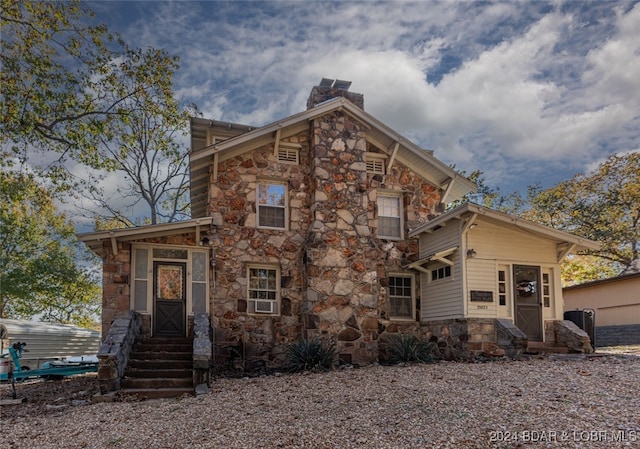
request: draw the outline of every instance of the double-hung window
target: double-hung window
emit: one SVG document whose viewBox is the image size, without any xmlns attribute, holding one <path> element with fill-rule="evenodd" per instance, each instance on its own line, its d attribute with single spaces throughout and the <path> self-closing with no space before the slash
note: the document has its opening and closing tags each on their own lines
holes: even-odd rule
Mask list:
<svg viewBox="0 0 640 449">
<path fill-rule="evenodd" d="M 415 315 L 415 303 L 413 289 L 413 276 L 409 275 L 391 275 L 389 278 L 389 287 L 390 315 L 390 319 L 401 319 L 405 320 L 414 319 Z"/>
<path fill-rule="evenodd" d="M 377 233 L 379 238 L 394 239 L 402 239 L 403 235 L 402 208 L 401 196 L 397 194 L 379 193 L 377 201 L 378 211 L 378 231 Z"/>
<path fill-rule="evenodd" d="M 286 185 L 279 183 L 262 181 L 258 183 L 257 202 L 258 227 L 267 228 L 286 229 L 287 217 L 287 190 Z"/>
<path fill-rule="evenodd" d="M 279 298 L 280 294 L 279 281 L 279 268 L 277 267 L 262 265 L 252 265 L 248 267 L 248 312 L 258 314 L 279 314 Z"/>
</svg>

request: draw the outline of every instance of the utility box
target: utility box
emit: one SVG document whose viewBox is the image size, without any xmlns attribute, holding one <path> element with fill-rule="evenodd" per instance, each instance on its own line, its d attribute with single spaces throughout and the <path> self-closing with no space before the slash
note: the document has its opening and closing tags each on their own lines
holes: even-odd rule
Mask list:
<svg viewBox="0 0 640 449">
<path fill-rule="evenodd" d="M 573 310 L 564 312 L 564 319 L 572 322 L 584 331 L 585 331 L 590 338 L 592 347 L 595 351 L 596 346 L 595 333 L 595 309 L 584 309 L 582 310 Z"/>
</svg>

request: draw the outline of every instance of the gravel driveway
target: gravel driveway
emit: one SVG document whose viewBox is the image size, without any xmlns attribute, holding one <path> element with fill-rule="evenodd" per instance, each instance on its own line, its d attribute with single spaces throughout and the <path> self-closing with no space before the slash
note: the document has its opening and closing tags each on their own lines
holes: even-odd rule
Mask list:
<svg viewBox="0 0 640 449">
<path fill-rule="evenodd" d="M 19 385 L 19 393 L 33 398 L 27 403 L 2 407 L 2 448 L 389 448 L 521 448 L 595 448 L 640 447 L 640 355 L 609 354 L 573 360 L 556 360 L 549 358 L 479 363 L 441 362 L 429 365 L 375 366 L 358 369 L 341 369 L 326 373 L 285 374 L 241 379 L 217 379 L 208 395 L 168 400 L 90 404 L 84 399 L 95 391 L 95 379 L 87 376 L 54 384 L 47 382 Z M 9 387 L 5 384 L 0 391 L 3 398 L 8 397 Z M 43 390 L 44 386 L 55 391 L 49 396 Z"/>
</svg>

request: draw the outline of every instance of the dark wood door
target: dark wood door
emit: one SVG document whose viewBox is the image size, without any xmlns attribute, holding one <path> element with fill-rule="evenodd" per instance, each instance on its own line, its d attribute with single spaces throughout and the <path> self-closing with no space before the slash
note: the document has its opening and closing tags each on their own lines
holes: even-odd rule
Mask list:
<svg viewBox="0 0 640 449">
<path fill-rule="evenodd" d="M 542 309 L 540 289 L 540 268 L 536 266 L 513 265 L 514 273 L 515 325 L 526 334 L 530 341 L 542 341 Z"/>
<path fill-rule="evenodd" d="M 186 326 L 186 264 L 181 262 L 154 262 L 154 335 L 159 336 L 185 336 Z"/>
</svg>

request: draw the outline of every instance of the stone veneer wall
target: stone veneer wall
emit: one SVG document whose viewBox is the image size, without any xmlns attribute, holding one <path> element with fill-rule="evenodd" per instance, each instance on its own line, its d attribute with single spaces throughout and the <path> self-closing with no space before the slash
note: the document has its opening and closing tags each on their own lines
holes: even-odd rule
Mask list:
<svg viewBox="0 0 640 449">
<path fill-rule="evenodd" d="M 406 230 L 434 217 L 440 201 L 439 190 L 396 161 L 388 175 L 373 175 L 366 172 L 365 151 L 378 152 L 366 142 L 366 128 L 348 115 L 338 111 L 314 120 L 310 130 L 284 140 L 301 145 L 299 165 L 278 163 L 271 144 L 219 163 L 216 179 L 211 179 L 209 210 L 216 227 L 216 236 L 212 238 L 215 255 L 215 280 L 212 295 L 216 359 L 218 365 L 228 366 L 231 358 L 243 359 L 244 367 L 276 367 L 284 364 L 287 348 L 296 340 L 317 336 L 336 341 L 344 363 L 365 364 L 378 360 L 378 338 L 383 333 L 418 327 L 417 321 L 401 322 L 389 321 L 389 308 L 385 290 L 389 272 L 406 272 L 401 266 L 418 258 L 417 240 L 385 241 L 375 238 L 377 223 L 377 189 L 391 190 L 403 194 Z M 254 315 L 247 313 L 247 264 L 268 263 L 281 267 L 281 312 L 279 316 Z M 287 183 L 290 218 L 288 231 L 256 228 L 256 187 L 261 178 Z"/>
<path fill-rule="evenodd" d="M 102 330 L 101 334 L 105 339 L 108 334 L 112 323 L 124 313 L 130 311 L 130 286 L 129 286 L 131 270 L 131 245 L 118 242 L 118 254 L 114 255 L 111 249 L 111 242 L 105 242 L 103 248 L 104 253 L 103 264 L 103 279 L 102 316 L 101 318 Z"/>
<path fill-rule="evenodd" d="M 365 364 L 379 360 L 378 338 L 385 332 L 416 328 L 417 322 L 389 322 L 389 306 L 385 289 L 390 272 L 405 272 L 402 266 L 418 257 L 418 247 L 416 240 L 388 241 L 376 238 L 377 224 L 377 195 L 379 189 L 402 193 L 403 208 L 406 216 L 405 230 L 433 217 L 440 198 L 438 190 L 417 176 L 408 168 L 396 162 L 389 173 L 383 176 L 368 174 L 366 170 L 365 153 L 377 151 L 366 142 L 366 128 L 347 114 L 338 111 L 314 120 L 311 168 L 313 175 L 313 220 L 307 240 L 305 256 L 307 284 L 303 310 L 306 336 L 335 340 L 342 363 Z M 420 279 L 415 275 L 416 285 Z"/>
<path fill-rule="evenodd" d="M 301 146 L 298 165 L 277 163 L 272 144 L 222 162 L 218 166 L 218 178 L 210 180 L 209 210 L 216 228 L 216 235 L 212 240 L 215 257 L 215 279 L 212 285 L 212 324 L 214 331 L 216 362 L 218 366 L 228 366 L 231 358 L 242 359 L 247 369 L 253 366 L 278 366 L 283 364 L 288 346 L 302 337 L 301 309 L 303 300 L 302 295 L 305 278 L 302 262 L 302 250 L 311 218 L 309 190 L 310 180 L 308 169 L 309 163 L 308 132 L 284 140 Z M 281 306 L 279 316 L 247 314 L 247 265 L 252 263 L 272 264 L 281 268 Z M 289 213 L 289 230 L 259 229 L 256 225 L 256 199 L 257 185 L 261 179 L 281 181 L 287 185 Z"/>
</svg>

